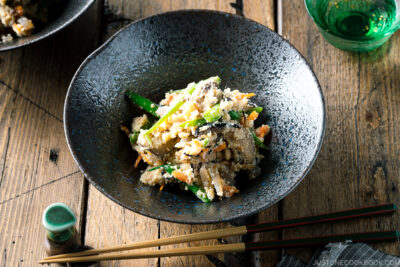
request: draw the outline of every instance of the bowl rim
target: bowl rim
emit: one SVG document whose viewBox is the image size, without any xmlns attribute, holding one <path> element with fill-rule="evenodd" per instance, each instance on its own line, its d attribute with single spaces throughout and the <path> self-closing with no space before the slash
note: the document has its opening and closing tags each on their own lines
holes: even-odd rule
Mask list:
<svg viewBox="0 0 400 267">
<path fill-rule="evenodd" d="M 227 222 L 248 217 L 256 214 L 274 205 L 283 199 L 296 188 L 309 172 L 315 161 L 321 149 L 324 138 L 326 123 L 325 100 L 320 84 L 313 70 L 310 65 L 298 50 L 292 44 L 277 33 L 265 26 L 255 21 L 238 15 L 216 10 L 200 9 L 185 9 L 165 12 L 145 17 L 135 21 L 122 28 L 115 33 L 84 60 L 75 73 L 68 88 L 64 104 L 63 116 L 64 132 L 69 149 L 73 158 L 86 179 L 98 190 L 107 197 L 116 203 L 123 207 L 139 214 L 145 216 L 155 219 L 176 223 L 195 224 L 209 224 L 214 223 Z M 257 208 L 251 211 L 235 216 L 231 216 L 219 219 L 206 219 L 201 220 L 187 219 L 182 219 L 170 217 L 165 218 L 156 214 L 149 212 L 137 209 L 133 206 L 129 206 L 121 202 L 103 189 L 101 186 L 96 183 L 91 174 L 87 172 L 77 156 L 76 150 L 71 146 L 70 127 L 68 126 L 69 116 L 67 112 L 69 108 L 69 101 L 72 89 L 81 72 L 86 65 L 106 48 L 110 45 L 113 40 L 122 32 L 136 23 L 156 17 L 172 14 L 187 13 L 193 12 L 202 13 L 214 13 L 225 16 L 228 15 L 244 21 L 258 24 L 277 36 L 281 41 L 287 44 L 298 53 L 301 61 L 306 64 L 307 68 L 310 70 L 318 89 L 320 95 L 322 120 L 318 143 L 315 151 L 313 157 L 295 183 L 293 183 L 287 191 L 267 205 L 261 205 Z"/>
<path fill-rule="evenodd" d="M 46 39 L 56 33 L 66 28 L 80 16 L 87 11 L 90 6 L 93 5 L 96 0 L 88 0 L 86 4 L 84 5 L 82 9 L 81 9 L 61 25 L 58 27 L 54 29 L 43 35 L 39 35 L 38 37 L 33 39 L 19 44 L 15 44 L 13 45 L 12 43 L 4 45 L 0 43 L 0 52 L 10 51 L 16 49 L 38 42 L 42 40 Z"/>
</svg>

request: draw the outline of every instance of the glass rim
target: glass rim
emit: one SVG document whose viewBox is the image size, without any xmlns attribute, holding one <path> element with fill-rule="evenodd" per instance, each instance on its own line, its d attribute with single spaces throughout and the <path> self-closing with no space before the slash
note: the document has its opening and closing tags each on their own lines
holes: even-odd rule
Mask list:
<svg viewBox="0 0 400 267">
<path fill-rule="evenodd" d="M 310 9 L 307 3 L 307 2 L 311 0 L 304 0 L 304 4 L 306 8 L 306 10 L 308 14 L 316 25 L 318 26 L 318 28 L 322 30 L 326 33 L 339 38 L 351 41 L 360 42 L 366 41 L 370 41 L 372 39 L 361 39 L 363 38 L 357 39 L 350 39 L 346 38 L 346 36 L 338 34 L 336 34 L 330 31 L 326 31 L 319 20 L 313 13 Z M 393 34 L 399 29 L 400 25 L 400 13 L 396 14 L 396 20 L 388 30 L 380 35 L 378 39 L 382 39 L 387 37 Z"/>
</svg>

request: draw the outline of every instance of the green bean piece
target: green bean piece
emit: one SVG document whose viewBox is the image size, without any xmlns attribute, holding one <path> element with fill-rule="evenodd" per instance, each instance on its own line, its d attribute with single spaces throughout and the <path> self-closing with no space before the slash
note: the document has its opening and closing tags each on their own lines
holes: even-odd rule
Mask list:
<svg viewBox="0 0 400 267">
<path fill-rule="evenodd" d="M 208 122 L 214 122 L 218 120 L 222 117 L 222 111 L 220 107 L 220 104 L 217 104 L 212 107 L 212 108 L 208 110 L 203 114 L 203 118 Z"/>
<path fill-rule="evenodd" d="M 135 93 L 131 91 L 127 91 L 126 94 L 131 101 L 138 106 L 151 114 L 156 117 L 159 118 L 159 117 L 156 112 L 158 108 L 158 105 L 154 103 L 150 100 Z"/>
<path fill-rule="evenodd" d="M 140 131 L 135 131 L 128 136 L 131 144 L 136 144 L 140 133 Z M 144 130 L 148 129 L 152 126 L 152 122 L 149 120 L 139 129 L 144 129 Z"/>
<path fill-rule="evenodd" d="M 228 112 L 230 116 L 231 119 L 234 120 L 240 120 L 241 116 L 239 112 L 231 110 L 231 111 Z"/>
<path fill-rule="evenodd" d="M 256 146 L 261 147 L 259 148 L 267 149 L 268 151 L 268 147 L 264 144 L 262 140 L 258 138 L 256 134 L 255 135 L 254 131 L 250 130 L 250 131 L 252 135 Z"/>
<path fill-rule="evenodd" d="M 192 120 L 191 121 L 183 122 L 184 123 L 180 124 L 180 127 L 184 128 L 191 127 L 197 127 L 202 125 L 206 123 L 206 120 L 202 118 L 198 119 Z"/>
<path fill-rule="evenodd" d="M 208 146 L 207 145 L 209 144 L 209 138 L 205 138 L 203 141 L 202 147 L 204 148 Z"/>
<path fill-rule="evenodd" d="M 250 114 L 254 111 L 258 112 L 256 113 L 261 113 L 263 109 L 262 107 L 255 107 L 246 112 L 248 115 Z"/>
<path fill-rule="evenodd" d="M 135 131 L 129 135 L 129 139 L 131 144 L 136 144 L 138 139 L 139 133 L 141 132 L 137 131 Z"/>
<path fill-rule="evenodd" d="M 187 186 L 191 192 L 192 192 L 201 200 L 206 203 L 212 202 L 211 201 L 207 196 L 206 192 L 205 192 L 204 188 L 201 187 L 195 184 L 191 185 L 187 185 Z M 199 194 L 199 190 L 201 193 L 203 194 Z M 204 195 L 206 196 L 203 196 Z"/>
<path fill-rule="evenodd" d="M 173 171 L 179 168 L 176 168 L 178 167 L 168 164 L 163 164 L 165 165 L 160 165 L 155 167 L 148 170 L 147 169 L 148 173 L 150 171 L 158 170 L 156 169 L 162 168 L 167 172 L 170 174 L 172 174 Z"/>
</svg>

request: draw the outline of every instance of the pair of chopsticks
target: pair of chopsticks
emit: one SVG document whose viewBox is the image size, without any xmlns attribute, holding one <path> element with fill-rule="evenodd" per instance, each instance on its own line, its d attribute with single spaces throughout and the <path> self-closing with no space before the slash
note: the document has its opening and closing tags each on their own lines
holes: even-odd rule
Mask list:
<svg viewBox="0 0 400 267">
<path fill-rule="evenodd" d="M 98 255 L 102 253 L 117 252 L 127 250 L 161 246 L 187 242 L 213 239 L 250 233 L 261 232 L 289 228 L 326 222 L 330 222 L 370 216 L 387 214 L 395 212 L 398 208 L 392 203 L 380 205 L 342 211 L 319 215 L 284 220 L 268 223 L 255 224 L 210 231 L 184 235 L 154 240 L 143 241 L 130 244 L 84 251 L 47 257 L 38 263 L 43 264 L 48 263 L 89 262 L 108 260 L 116 260 L 161 257 L 197 255 L 201 255 L 218 253 L 241 252 L 259 250 L 313 246 L 325 244 L 332 242 L 340 242 L 351 240 L 354 242 L 363 242 L 384 241 L 397 240 L 400 236 L 398 231 L 370 232 L 362 233 L 357 233 L 319 237 L 313 237 L 293 239 L 241 243 L 192 247 L 163 250 L 142 251 L 120 254 Z"/>
</svg>

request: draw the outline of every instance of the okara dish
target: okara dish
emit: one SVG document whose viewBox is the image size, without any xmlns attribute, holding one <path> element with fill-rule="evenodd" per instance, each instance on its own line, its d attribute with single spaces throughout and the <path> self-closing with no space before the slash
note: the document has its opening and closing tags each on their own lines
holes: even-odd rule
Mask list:
<svg viewBox="0 0 400 267">
<path fill-rule="evenodd" d="M 260 175 L 261 169 L 258 165 L 263 156 L 259 152 L 259 148 L 266 148 L 263 142 L 266 135 L 269 131 L 269 125 L 263 125 L 254 129 L 254 123 L 262 109 L 251 102 L 250 98 L 256 94 L 252 93 L 243 93 L 228 88 L 223 90 L 218 87 L 220 81 L 220 77 L 212 77 L 197 83 L 190 83 L 186 89 L 168 92 L 158 105 L 132 92 L 127 92 L 128 97 L 136 104 L 148 112 L 149 116 L 145 114 L 133 119 L 131 130 L 125 127 L 121 127 L 128 135 L 133 148 L 139 154 L 134 167 L 142 160 L 148 164 L 147 169 L 142 173 L 140 181 L 151 186 L 160 186 L 160 191 L 167 185 L 176 184 L 183 189 L 192 191 L 198 198 L 205 202 L 209 202 L 217 198 L 230 197 L 239 192 L 235 185 L 235 178 L 238 172 L 245 170 L 249 179 L 253 179 Z"/>
<path fill-rule="evenodd" d="M 55 7 L 59 5 L 63 0 L 50 0 L 46 1 L 34 0 L 0 0 L 0 43 L 8 43 L 17 37 L 23 37 L 31 35 L 37 23 L 40 26 L 46 23 L 56 12 Z"/>
</svg>

